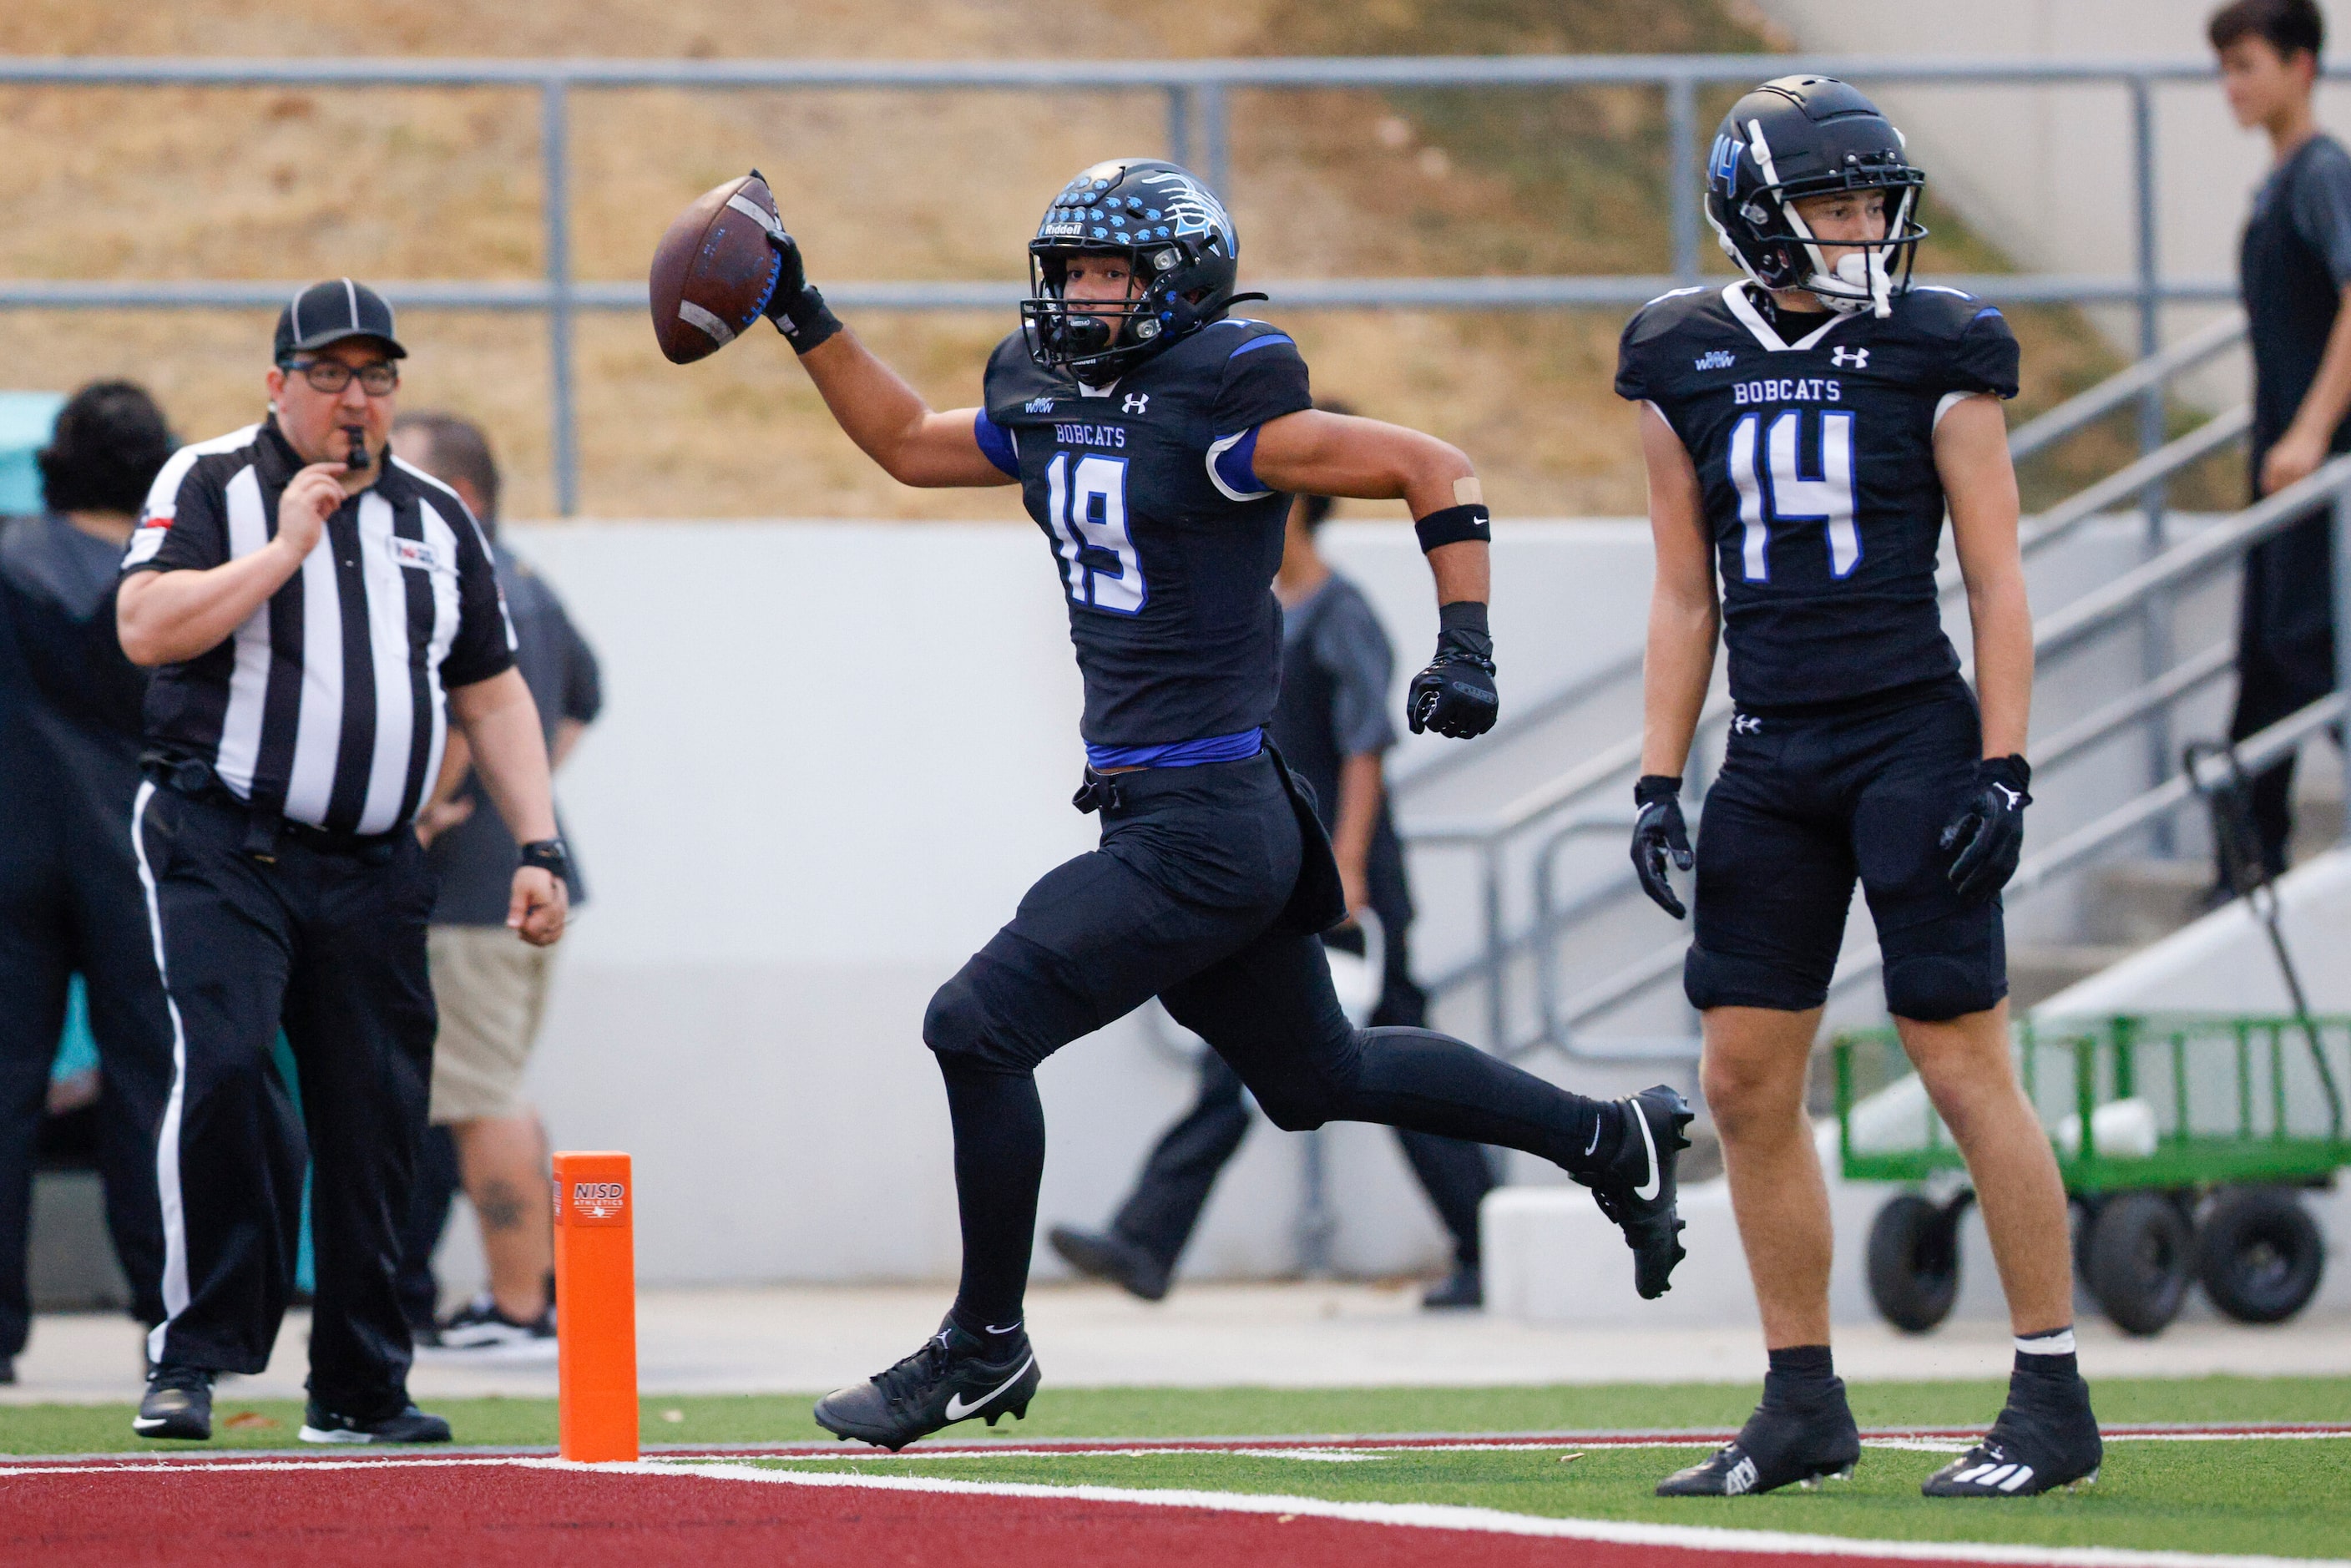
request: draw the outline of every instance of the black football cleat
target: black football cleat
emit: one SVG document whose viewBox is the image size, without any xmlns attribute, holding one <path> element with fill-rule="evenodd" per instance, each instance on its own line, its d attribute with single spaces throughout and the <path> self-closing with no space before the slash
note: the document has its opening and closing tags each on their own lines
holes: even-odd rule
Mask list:
<svg viewBox="0 0 2351 1568">
<path fill-rule="evenodd" d="M 1082 1274 L 1113 1282 L 1143 1301 L 1155 1302 L 1165 1298 L 1170 1284 L 1170 1270 L 1146 1250 L 1114 1231 L 1096 1232 L 1057 1224 L 1048 1233 L 1049 1243 L 1059 1256 Z"/>
<path fill-rule="evenodd" d="M 2008 1402 L 1988 1434 L 1959 1458 L 1936 1472 L 1921 1485 L 1927 1497 L 2000 1498 L 2033 1496 L 2060 1488 L 2075 1489 L 2095 1483 L 2103 1460 L 2103 1443 L 2089 1403 L 2086 1385 L 2077 1375 L 2071 1382 L 2012 1374 Z"/>
<path fill-rule="evenodd" d="M 1677 1211 L 1678 1153 L 1691 1145 L 1683 1132 L 1695 1117 L 1684 1095 L 1666 1085 L 1656 1085 L 1620 1103 L 1626 1112 L 1626 1128 L 1613 1164 L 1602 1172 L 1575 1174 L 1574 1179 L 1590 1187 L 1602 1212 L 1621 1228 L 1635 1258 L 1635 1288 L 1641 1299 L 1654 1300 L 1669 1290 L 1671 1272 L 1687 1253 L 1678 1238 L 1684 1225 Z"/>
<path fill-rule="evenodd" d="M 405 1404 L 398 1412 L 376 1418 L 365 1419 L 334 1413 L 314 1398 L 308 1402 L 304 1423 L 298 1435 L 305 1443 L 341 1445 L 448 1443 L 453 1434 L 445 1418 L 422 1412 L 413 1404 Z"/>
<path fill-rule="evenodd" d="M 1659 1497 L 1733 1496 L 1765 1493 L 1793 1484 L 1811 1490 L 1824 1479 L 1850 1479 L 1861 1450 L 1858 1430 L 1846 1401 L 1842 1379 L 1830 1379 L 1825 1392 L 1802 1406 L 1778 1402 L 1769 1391 L 1734 1440 L 1700 1463 L 1673 1474 L 1656 1487 Z"/>
<path fill-rule="evenodd" d="M 818 1401 L 813 1413 L 816 1423 L 841 1437 L 865 1441 L 894 1451 L 949 1425 L 980 1416 L 992 1427 L 1006 1412 L 1021 1419 L 1041 1380 L 1036 1358 L 1024 1332 L 1008 1354 L 995 1360 L 984 1359 L 980 1339 L 957 1327 L 950 1318 L 917 1352 L 864 1383 L 837 1390 Z"/>
<path fill-rule="evenodd" d="M 208 1440 L 212 1435 L 212 1401 L 214 1373 L 207 1369 L 167 1364 L 151 1371 L 147 1389 L 132 1424 L 134 1433 L 143 1437 Z"/>
</svg>

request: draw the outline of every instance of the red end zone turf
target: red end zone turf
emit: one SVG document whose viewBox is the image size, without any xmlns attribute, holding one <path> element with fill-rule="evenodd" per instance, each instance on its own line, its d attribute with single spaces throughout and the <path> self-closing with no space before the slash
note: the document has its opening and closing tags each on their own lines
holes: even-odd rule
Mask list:
<svg viewBox="0 0 2351 1568">
<path fill-rule="evenodd" d="M 438 1464 L 396 1461 L 249 1465 L 26 1469 L 0 1478 L 0 1561 L 64 1568 L 202 1563 L 411 1561 L 449 1565 L 546 1563 L 569 1568 L 708 1568 L 716 1563 L 933 1564 L 963 1561 L 1183 1568 L 1215 1563 L 1336 1568 L 1796 1568 L 1808 1553 L 1564 1539 L 1137 1502 L 844 1486 L 805 1476 L 794 1484 L 458 1460 Z M 1897 1562 L 1864 1552 L 1809 1559 L 1847 1568 Z"/>
</svg>

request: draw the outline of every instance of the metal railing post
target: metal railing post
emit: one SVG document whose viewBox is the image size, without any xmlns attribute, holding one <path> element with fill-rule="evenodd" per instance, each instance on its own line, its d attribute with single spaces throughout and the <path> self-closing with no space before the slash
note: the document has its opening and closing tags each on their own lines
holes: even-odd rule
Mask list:
<svg viewBox="0 0 2351 1568">
<path fill-rule="evenodd" d="M 2130 79 L 2136 198 L 2136 258 L 2138 351 L 2142 361 L 2160 352 L 2161 301 L 2154 113 L 2151 81 L 2143 74 Z M 2173 663 L 2169 597 L 2155 595 L 2145 605 L 2140 635 L 2142 675 L 2150 681 L 2159 677 Z M 2168 707 L 2150 711 L 2144 728 L 2148 786 L 2158 786 L 2170 776 L 2172 737 Z M 2164 386 L 2151 383 L 2139 399 L 2137 426 L 2141 455 L 2160 449 L 2166 439 Z M 2167 486 L 2158 483 L 2143 493 L 2143 559 L 2153 559 L 2167 548 Z M 2175 835 L 2168 817 L 2155 824 L 2151 835 L 2154 852 L 2167 859 L 2175 848 Z"/>
<path fill-rule="evenodd" d="M 1667 78 L 1667 167 L 1669 221 L 1673 275 L 1682 286 L 1698 282 L 1699 275 L 1699 235 L 1698 193 L 1696 146 L 1696 85 L 1691 76 L 1677 73 Z"/>
<path fill-rule="evenodd" d="M 1192 167 L 1192 121 L 1190 89 L 1176 85 L 1168 89 L 1166 95 L 1166 130 L 1167 155 L 1170 161 L 1187 168 Z"/>
<path fill-rule="evenodd" d="M 2334 527 L 2333 590 L 2336 691 L 2351 694 L 2351 484 L 2335 491 L 2332 510 Z M 2351 722 L 2347 722 L 2338 733 L 2338 747 L 2342 756 L 2346 803 L 2342 843 L 2351 849 Z"/>
<path fill-rule="evenodd" d="M 1202 82 L 1196 90 L 1197 119 L 1204 143 L 1203 167 L 1199 171 L 1213 192 L 1229 206 L 1231 200 L 1229 108 L 1226 83 L 1219 79 Z"/>
<path fill-rule="evenodd" d="M 1501 882 L 1501 845 L 1498 842 L 1488 843 L 1482 855 L 1484 922 L 1489 985 L 1487 1003 L 1489 1050 L 1499 1054 L 1509 1050 L 1505 990 L 1508 946 L 1503 920 Z"/>
<path fill-rule="evenodd" d="M 541 83 L 541 126 L 544 237 L 550 383 L 550 460 L 558 516 L 576 517 L 579 504 L 573 361 L 573 298 L 569 214 L 568 141 L 568 84 L 562 77 L 549 77 Z"/>
</svg>

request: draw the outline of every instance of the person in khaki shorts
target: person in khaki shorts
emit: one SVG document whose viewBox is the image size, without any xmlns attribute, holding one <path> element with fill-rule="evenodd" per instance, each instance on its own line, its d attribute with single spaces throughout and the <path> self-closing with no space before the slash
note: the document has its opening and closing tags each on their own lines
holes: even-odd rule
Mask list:
<svg viewBox="0 0 2351 1568">
<path fill-rule="evenodd" d="M 551 953 L 515 940 L 500 902 L 517 849 L 469 770 L 461 747 L 453 746 L 432 801 L 417 821 L 441 885 L 427 935 L 430 972 L 440 1016 L 431 1084 L 431 1132 L 404 1251 L 402 1295 L 422 1343 L 475 1354 L 552 1349 L 555 1320 L 549 1282 L 552 1263 L 548 1145 L 537 1114 L 521 1097 L 522 1079 L 541 1022 L 552 973 Z M 539 706 L 552 765 L 559 768 L 601 706 L 598 665 L 549 585 L 497 541 L 498 473 L 486 440 L 474 425 L 448 414 L 403 415 L 392 433 L 395 453 L 455 488 L 482 523 L 515 628 L 517 663 Z M 443 1323 L 431 1322 L 437 1293 L 429 1265 L 459 1178 L 476 1216 L 488 1267 L 489 1287 Z M 585 901 L 575 864 L 569 877 L 571 906 Z"/>
</svg>

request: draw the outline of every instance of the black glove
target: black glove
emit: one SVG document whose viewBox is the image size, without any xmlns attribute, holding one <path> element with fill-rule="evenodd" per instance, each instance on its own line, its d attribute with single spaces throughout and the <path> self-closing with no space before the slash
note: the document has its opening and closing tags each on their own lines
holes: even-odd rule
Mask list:
<svg viewBox="0 0 2351 1568">
<path fill-rule="evenodd" d="M 1668 859 L 1675 868 L 1687 872 L 1695 863 L 1678 797 L 1682 780 L 1677 777 L 1647 775 L 1637 780 L 1634 796 L 1639 810 L 1632 835 L 1631 857 L 1644 893 L 1663 910 L 1677 920 L 1685 917 L 1687 910 L 1674 891 L 1667 873 Z"/>
<path fill-rule="evenodd" d="M 1499 713 L 1487 605 L 1464 600 L 1441 606 L 1438 646 L 1430 664 L 1415 676 L 1408 688 L 1407 720 L 1415 735 L 1429 729 L 1451 738 L 1471 738 L 1491 729 Z"/>
<path fill-rule="evenodd" d="M 1940 848 L 1953 855 L 1947 874 L 1953 887 L 1965 900 L 1979 901 L 1997 894 L 2012 878 L 2020 861 L 2023 832 L 2023 809 L 2032 800 L 2027 791 L 2031 770 L 2023 757 L 2013 755 L 1977 761 L 1965 800 L 1939 834 Z"/>
<path fill-rule="evenodd" d="M 779 271 L 763 314 L 774 323 L 798 353 L 803 355 L 841 331 L 842 324 L 827 308 L 819 290 L 808 282 L 804 260 L 796 241 L 786 232 L 771 229 L 767 237 L 779 260 Z"/>
</svg>

